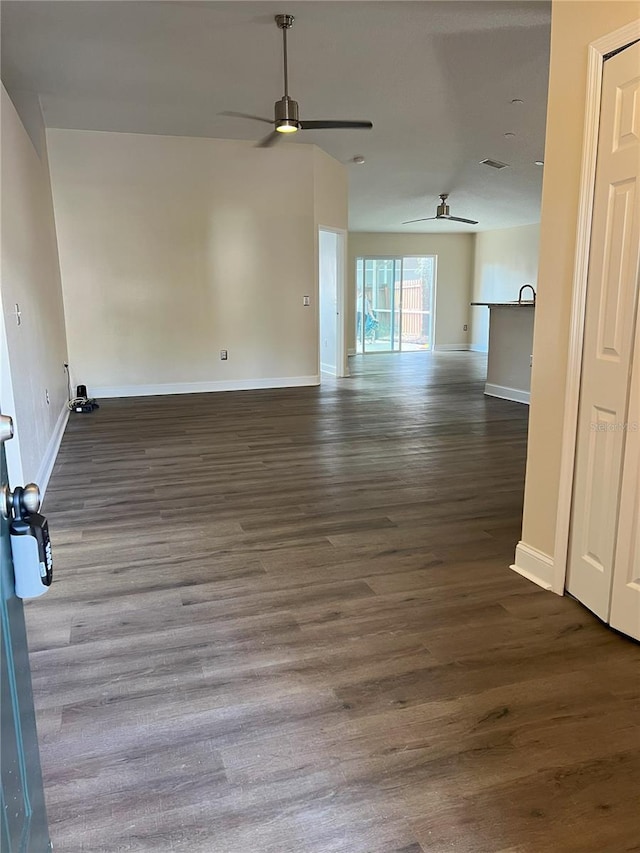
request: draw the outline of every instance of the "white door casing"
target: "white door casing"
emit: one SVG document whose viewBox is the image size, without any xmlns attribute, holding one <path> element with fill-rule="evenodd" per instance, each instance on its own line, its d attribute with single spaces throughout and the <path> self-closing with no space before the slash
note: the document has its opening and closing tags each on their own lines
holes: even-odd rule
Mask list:
<svg viewBox="0 0 640 853">
<path fill-rule="evenodd" d="M 637 187 L 640 170 L 640 46 L 636 44 L 606 61 L 603 73 L 601 111 L 588 277 L 571 529 L 567 579 L 567 589 L 601 618 L 608 621 L 620 501 L 623 457 L 627 434 L 628 403 L 637 303 L 640 218 L 640 194 Z"/>
</svg>

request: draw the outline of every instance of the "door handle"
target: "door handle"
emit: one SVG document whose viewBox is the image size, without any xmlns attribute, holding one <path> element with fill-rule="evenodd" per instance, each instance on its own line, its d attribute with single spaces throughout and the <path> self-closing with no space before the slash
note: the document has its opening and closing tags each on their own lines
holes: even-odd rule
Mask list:
<svg viewBox="0 0 640 853">
<path fill-rule="evenodd" d="M 39 487 L 34 483 L 30 483 L 23 487 L 16 487 L 12 492 L 8 485 L 3 485 L 0 492 L 0 511 L 6 520 L 12 517 L 12 513 L 18 519 L 24 514 L 37 513 L 41 504 L 41 497 Z"/>
</svg>

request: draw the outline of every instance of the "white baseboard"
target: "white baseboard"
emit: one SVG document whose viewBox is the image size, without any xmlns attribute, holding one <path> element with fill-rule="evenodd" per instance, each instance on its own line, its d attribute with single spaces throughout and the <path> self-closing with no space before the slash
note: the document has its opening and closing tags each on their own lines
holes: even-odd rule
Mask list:
<svg viewBox="0 0 640 853">
<path fill-rule="evenodd" d="M 488 345 L 473 344 L 469 344 L 469 350 L 474 352 L 478 352 L 488 354 Z"/>
<path fill-rule="evenodd" d="M 337 368 L 333 365 L 329 365 L 321 363 L 320 367 L 321 373 L 327 375 L 335 377 L 337 376 Z"/>
<path fill-rule="evenodd" d="M 490 383 L 486 383 L 484 393 L 489 396 L 497 397 L 503 399 L 526 404 L 529 405 L 530 399 L 530 392 Z"/>
<path fill-rule="evenodd" d="M 355 348 L 349 348 L 347 353 L 349 357 L 354 356 L 358 353 L 357 352 Z"/>
<path fill-rule="evenodd" d="M 521 541 L 517 544 L 515 555 L 515 562 L 510 568 L 532 582 L 547 590 L 553 590 L 554 570 L 554 562 L 551 556 Z"/>
<path fill-rule="evenodd" d="M 91 396 L 98 398 L 170 395 L 230 391 L 269 389 L 320 385 L 320 375 L 271 378 L 209 381 L 140 385 L 90 387 Z"/>
<path fill-rule="evenodd" d="M 435 344 L 433 348 L 435 352 L 462 351 L 469 351 L 470 347 L 469 343 L 454 343 L 450 344 Z"/>
<path fill-rule="evenodd" d="M 36 481 L 40 490 L 41 498 L 44 498 L 50 477 L 54 466 L 70 412 L 66 402 L 58 418 L 37 473 Z"/>
</svg>

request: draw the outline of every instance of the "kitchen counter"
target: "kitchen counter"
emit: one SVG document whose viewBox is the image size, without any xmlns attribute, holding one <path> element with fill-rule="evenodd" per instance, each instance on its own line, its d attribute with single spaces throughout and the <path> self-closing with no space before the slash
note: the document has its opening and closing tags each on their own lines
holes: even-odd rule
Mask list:
<svg viewBox="0 0 640 853">
<path fill-rule="evenodd" d="M 512 302 L 474 302 L 470 305 L 488 307 L 490 312 L 487 375 L 485 390 L 486 395 L 528 404 L 530 397 L 530 389 L 535 305 L 533 301 Z"/>
<path fill-rule="evenodd" d="M 532 301 L 526 300 L 528 301 L 517 302 L 519 301 L 511 302 L 475 302 L 469 303 L 473 306 L 486 306 L 490 308 L 497 307 L 522 308 L 531 307 L 535 307 L 535 303 Z"/>
</svg>

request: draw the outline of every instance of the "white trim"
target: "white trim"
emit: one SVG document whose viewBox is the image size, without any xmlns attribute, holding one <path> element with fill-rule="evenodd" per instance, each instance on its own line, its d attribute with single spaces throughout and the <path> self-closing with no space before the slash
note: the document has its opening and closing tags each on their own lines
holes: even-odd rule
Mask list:
<svg viewBox="0 0 640 853">
<path fill-rule="evenodd" d="M 485 395 L 499 398 L 529 405 L 530 401 L 530 392 L 486 382 L 484 391 Z"/>
<path fill-rule="evenodd" d="M 562 594 L 565 586 L 569 541 L 577 430 L 578 411 L 586 305 L 586 296 L 591 237 L 591 230 L 599 130 L 603 62 L 607 54 L 640 38 L 640 20 L 637 20 L 589 44 L 584 134 L 572 293 L 572 303 L 561 456 L 553 562 L 555 567 L 552 586 L 555 593 Z"/>
<path fill-rule="evenodd" d="M 255 379 L 223 380 L 142 385 L 91 387 L 92 396 L 98 398 L 148 396 L 152 396 L 231 391 L 268 389 L 320 385 L 320 379 L 318 375 L 305 376 Z"/>
<path fill-rule="evenodd" d="M 328 375 L 333 377 L 337 377 L 337 371 L 335 365 L 327 365 L 321 362 L 320 369 L 322 374 Z"/>
<path fill-rule="evenodd" d="M 547 590 L 553 590 L 554 562 L 552 557 L 521 541 L 516 546 L 515 563 L 509 567 L 522 576 Z"/>
<path fill-rule="evenodd" d="M 347 353 L 348 357 L 356 356 L 357 354 L 357 352 L 355 348 L 349 348 Z"/>
<path fill-rule="evenodd" d="M 45 498 L 44 497 L 58 453 L 70 413 L 67 403 L 65 402 L 64 406 L 58 418 L 38 470 L 36 481 L 40 490 L 41 498 Z"/>
<path fill-rule="evenodd" d="M 453 343 L 451 344 L 435 344 L 433 350 L 433 351 L 438 352 L 461 351 L 468 351 L 470 347 L 468 343 Z"/>
<path fill-rule="evenodd" d="M 480 344 L 470 344 L 468 348 L 469 348 L 469 352 L 470 351 L 487 354 L 488 352 L 488 346 Z"/>
</svg>

